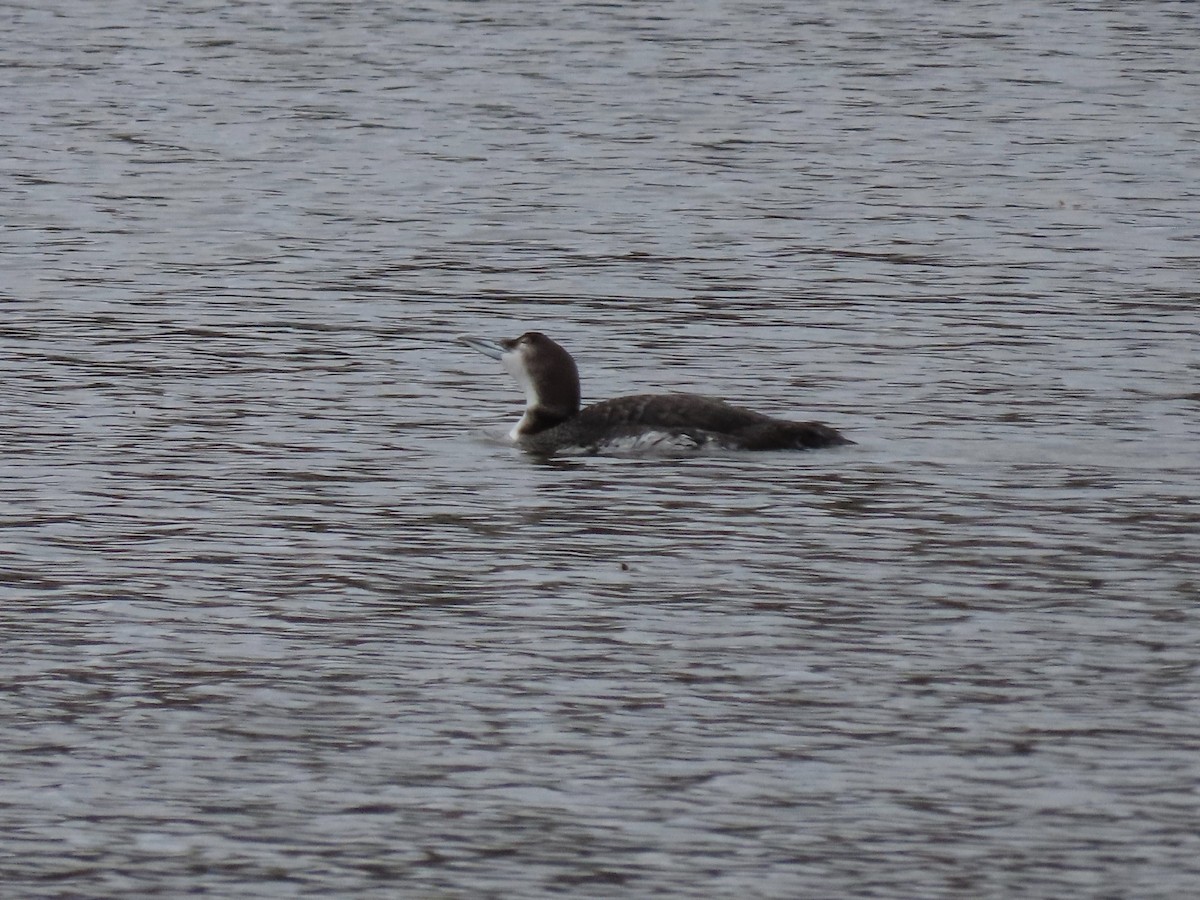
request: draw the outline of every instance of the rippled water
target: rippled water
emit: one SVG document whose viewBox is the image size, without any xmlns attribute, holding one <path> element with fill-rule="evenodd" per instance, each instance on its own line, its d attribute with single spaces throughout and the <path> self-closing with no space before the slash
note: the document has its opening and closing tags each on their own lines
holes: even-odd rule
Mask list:
<svg viewBox="0 0 1200 900">
<path fill-rule="evenodd" d="M 2 445 L 0 895 L 18 897 L 249 896 L 1184 897 L 1199 886 L 1200 312 L 1200 19 L 1190 2 L 596 3 L 59 3 L 6 7 L 0 115 Z M 859 443 L 836 451 L 682 459 L 531 459 L 495 439 L 520 411 L 520 393 L 494 362 L 451 343 L 461 331 L 507 337 L 536 326 L 576 353 L 587 399 L 665 388 L 717 394 L 771 413 L 830 422 Z"/>
</svg>

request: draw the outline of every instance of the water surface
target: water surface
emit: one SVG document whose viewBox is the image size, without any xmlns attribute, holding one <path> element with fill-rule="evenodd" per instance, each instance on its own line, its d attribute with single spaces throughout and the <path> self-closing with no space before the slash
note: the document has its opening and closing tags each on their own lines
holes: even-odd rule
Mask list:
<svg viewBox="0 0 1200 900">
<path fill-rule="evenodd" d="M 64 1 L 5 10 L 0 126 L 2 456 L 0 881 L 19 897 L 244 896 L 1183 897 L 1200 885 L 1197 829 L 1200 329 L 1197 311 L 1200 25 L 1190 3 L 669 3 L 651 8 L 584 3 L 88 4 Z M 451 342 L 461 332 L 509 336 L 543 329 L 576 353 L 587 400 L 657 389 L 713 393 L 773 414 L 829 421 L 858 442 L 836 451 L 679 459 L 532 459 L 494 439 L 520 412 L 520 394 L 494 362 Z"/>
</svg>

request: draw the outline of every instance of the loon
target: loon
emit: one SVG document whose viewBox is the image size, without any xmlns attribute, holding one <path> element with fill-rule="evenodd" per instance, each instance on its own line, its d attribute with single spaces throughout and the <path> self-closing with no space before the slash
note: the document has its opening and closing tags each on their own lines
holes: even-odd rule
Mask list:
<svg viewBox="0 0 1200 900">
<path fill-rule="evenodd" d="M 725 450 L 803 450 L 854 443 L 834 429 L 820 423 L 780 420 L 712 398 L 693 394 L 647 394 L 621 397 L 595 403 L 580 410 L 580 385 L 577 367 L 571 355 L 560 345 L 540 332 L 530 331 L 514 339 L 496 340 L 466 335 L 457 338 L 458 342 L 500 361 L 523 388 L 527 399 L 524 414 L 508 436 L 526 451 L 548 456 L 561 451 L 580 451 L 594 454 L 622 449 Z"/>
</svg>

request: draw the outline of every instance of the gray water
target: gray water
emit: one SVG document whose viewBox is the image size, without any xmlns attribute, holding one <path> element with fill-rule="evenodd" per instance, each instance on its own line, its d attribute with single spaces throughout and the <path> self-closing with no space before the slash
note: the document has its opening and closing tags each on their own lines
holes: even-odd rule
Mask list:
<svg viewBox="0 0 1200 900">
<path fill-rule="evenodd" d="M 7 897 L 1049 897 L 1180 898 L 1200 891 L 1200 387 L 1200 14 L 1192 2 L 771 2 L 88 3 L 5 5 L 1 54 L 0 431 L 0 895 Z M 521 394 L 494 362 L 452 342 L 457 333 L 509 336 L 541 328 L 576 353 L 587 399 L 654 390 L 691 390 L 844 429 L 856 446 L 806 454 L 536 460 L 498 439 L 520 412 Z"/>
</svg>

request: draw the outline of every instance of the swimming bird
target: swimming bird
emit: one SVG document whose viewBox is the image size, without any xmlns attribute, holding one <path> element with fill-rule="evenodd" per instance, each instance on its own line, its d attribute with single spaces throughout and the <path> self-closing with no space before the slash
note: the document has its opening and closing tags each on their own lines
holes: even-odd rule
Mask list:
<svg viewBox="0 0 1200 900">
<path fill-rule="evenodd" d="M 525 391 L 525 412 L 508 436 L 521 447 L 541 456 L 561 452 L 604 453 L 649 450 L 685 451 L 706 449 L 729 450 L 804 450 L 854 443 L 831 427 L 815 422 L 796 422 L 779 419 L 696 394 L 641 394 L 602 401 L 580 409 L 580 386 L 577 365 L 567 350 L 541 332 L 529 331 L 516 338 L 500 340 L 464 335 L 457 341 L 501 362 Z"/>
</svg>

